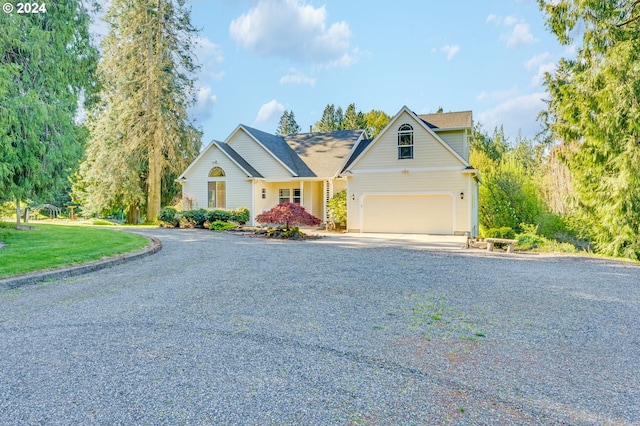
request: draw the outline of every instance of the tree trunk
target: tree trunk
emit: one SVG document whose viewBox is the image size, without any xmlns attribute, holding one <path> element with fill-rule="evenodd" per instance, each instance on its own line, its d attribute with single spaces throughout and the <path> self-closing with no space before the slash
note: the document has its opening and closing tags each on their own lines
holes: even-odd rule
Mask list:
<svg viewBox="0 0 640 426">
<path fill-rule="evenodd" d="M 127 210 L 126 219 L 126 223 L 129 224 L 137 224 L 139 221 L 139 213 L 137 203 L 128 206 Z"/>
<path fill-rule="evenodd" d="M 161 188 L 162 166 L 162 142 L 158 136 L 159 132 L 156 130 L 153 144 L 150 146 L 149 153 L 149 167 L 148 184 L 147 207 L 146 222 L 155 222 L 160 213 L 161 201 Z"/>
<path fill-rule="evenodd" d="M 16 201 L 16 220 L 17 218 L 16 226 L 19 227 L 20 227 L 21 223 L 21 205 L 19 197 Z"/>
</svg>

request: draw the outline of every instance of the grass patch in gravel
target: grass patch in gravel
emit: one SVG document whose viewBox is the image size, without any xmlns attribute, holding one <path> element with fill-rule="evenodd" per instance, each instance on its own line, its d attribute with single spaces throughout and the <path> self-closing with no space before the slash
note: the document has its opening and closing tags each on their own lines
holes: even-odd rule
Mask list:
<svg viewBox="0 0 640 426">
<path fill-rule="evenodd" d="M 0 278 L 37 271 L 84 263 L 141 249 L 148 244 L 148 240 L 143 236 L 112 230 L 91 228 L 80 226 L 48 225 L 38 223 L 33 230 L 17 230 L 14 223 L 0 223 L 0 242 L 5 244 L 0 250 Z"/>
<path fill-rule="evenodd" d="M 421 332 L 426 340 L 439 339 L 458 339 L 474 341 L 486 337 L 485 333 L 477 330 L 470 318 L 455 308 L 448 306 L 444 297 L 434 294 L 419 295 L 417 294 L 409 297 L 411 307 L 406 308 L 410 318 L 410 323 L 409 328 L 411 332 Z"/>
</svg>

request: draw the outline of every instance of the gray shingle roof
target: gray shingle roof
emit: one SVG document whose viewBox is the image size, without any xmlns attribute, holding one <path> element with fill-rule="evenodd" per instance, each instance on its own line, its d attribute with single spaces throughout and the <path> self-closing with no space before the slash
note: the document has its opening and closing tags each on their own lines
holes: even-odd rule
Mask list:
<svg viewBox="0 0 640 426">
<path fill-rule="evenodd" d="M 216 146 L 223 151 L 245 170 L 245 171 L 249 173 L 251 177 L 263 178 L 264 177 L 230 146 L 223 142 L 213 141 Z"/>
<path fill-rule="evenodd" d="M 281 136 L 274 135 L 243 125 L 242 127 L 248 132 L 277 158 L 299 177 L 316 177 L 316 175 L 307 165 L 285 141 L 285 139 Z"/>
<path fill-rule="evenodd" d="M 325 178 L 332 177 L 341 171 L 342 167 L 351 153 L 355 143 L 363 136 L 363 130 L 341 130 L 343 131 L 325 132 L 316 132 L 303 134 L 284 136 L 286 142 L 304 162 L 314 172 L 316 176 Z"/>
<path fill-rule="evenodd" d="M 366 148 L 373 140 L 374 139 L 363 139 L 358 145 L 349 159 L 346 163 L 342 171 L 346 170 L 353 162 Z"/>
</svg>

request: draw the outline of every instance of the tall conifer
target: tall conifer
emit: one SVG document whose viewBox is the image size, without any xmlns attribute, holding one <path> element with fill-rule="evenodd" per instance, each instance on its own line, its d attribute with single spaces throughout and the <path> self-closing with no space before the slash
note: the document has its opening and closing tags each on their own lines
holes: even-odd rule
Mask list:
<svg viewBox="0 0 640 426">
<path fill-rule="evenodd" d="M 154 221 L 160 211 L 162 195 L 162 181 L 168 182 L 167 175 L 179 173 L 196 157 L 201 144 L 201 135 L 189 119 L 187 109 L 195 100 L 194 79 L 193 75 L 196 70 L 192 51 L 197 33 L 190 20 L 190 11 L 183 0 L 113 0 L 106 17 L 110 29 L 102 44 L 103 57 L 99 67 L 99 75 L 102 89 L 101 102 L 91 113 L 90 122 L 91 135 L 86 159 L 76 180 L 74 195 L 80 199 L 95 213 L 111 208 L 127 207 L 127 222 L 137 221 L 141 207 L 146 209 L 146 221 Z"/>
</svg>

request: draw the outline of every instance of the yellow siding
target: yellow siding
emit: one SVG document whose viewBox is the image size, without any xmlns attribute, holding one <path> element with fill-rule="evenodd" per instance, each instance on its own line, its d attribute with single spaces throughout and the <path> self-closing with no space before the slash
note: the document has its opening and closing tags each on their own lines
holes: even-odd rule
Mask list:
<svg viewBox="0 0 640 426">
<path fill-rule="evenodd" d="M 234 134 L 232 138 L 226 142 L 262 175 L 270 180 L 274 180 L 281 179 L 285 180 L 291 178 L 292 174 L 265 149 L 252 138 L 242 129 Z"/>
<path fill-rule="evenodd" d="M 399 169 L 421 167 L 434 167 L 463 166 L 462 162 L 443 146 L 438 140 L 407 113 L 403 112 L 394 125 L 378 138 L 364 155 L 351 169 L 354 173 L 358 170 L 367 169 Z M 398 159 L 398 143 L 397 130 L 404 123 L 410 124 L 414 130 L 414 159 Z"/>
<path fill-rule="evenodd" d="M 199 160 L 191 169 L 185 177 L 188 181 L 182 186 L 183 198 L 190 198 L 193 200 L 192 209 L 207 208 L 208 200 L 208 176 L 210 169 L 216 166 L 220 167 L 224 170 L 226 179 L 226 209 L 233 209 L 241 207 L 252 208 L 252 182 L 242 170 L 223 153 L 217 147 L 212 146 Z"/>
<path fill-rule="evenodd" d="M 454 224 L 454 232 L 470 232 L 471 222 L 470 214 L 473 188 L 472 179 L 469 175 L 463 174 L 462 170 L 435 170 L 431 171 L 411 171 L 407 173 L 400 171 L 394 171 L 374 173 L 355 173 L 348 178 L 348 195 L 347 199 L 348 217 L 348 229 L 352 231 L 358 231 L 362 228 L 360 222 L 363 197 L 368 194 L 447 194 L 451 196 L 454 204 L 455 217 Z M 464 193 L 464 199 L 460 198 L 460 193 Z"/>
<path fill-rule="evenodd" d="M 293 195 L 293 189 L 298 189 L 302 186 L 300 181 L 272 182 L 256 181 L 256 201 L 255 203 L 256 215 L 261 213 L 274 207 L 279 203 L 279 189 L 290 189 Z M 302 204 L 308 212 L 321 219 L 323 213 L 322 194 L 322 181 L 306 181 L 302 183 L 303 187 L 302 196 Z M 266 189 L 266 198 L 262 200 L 262 188 Z"/>
<path fill-rule="evenodd" d="M 439 136 L 452 148 L 463 158 L 468 161 L 469 155 L 469 149 L 467 141 L 467 136 L 465 130 L 457 130 L 455 131 L 441 131 L 437 132 L 438 136 Z"/>
</svg>

